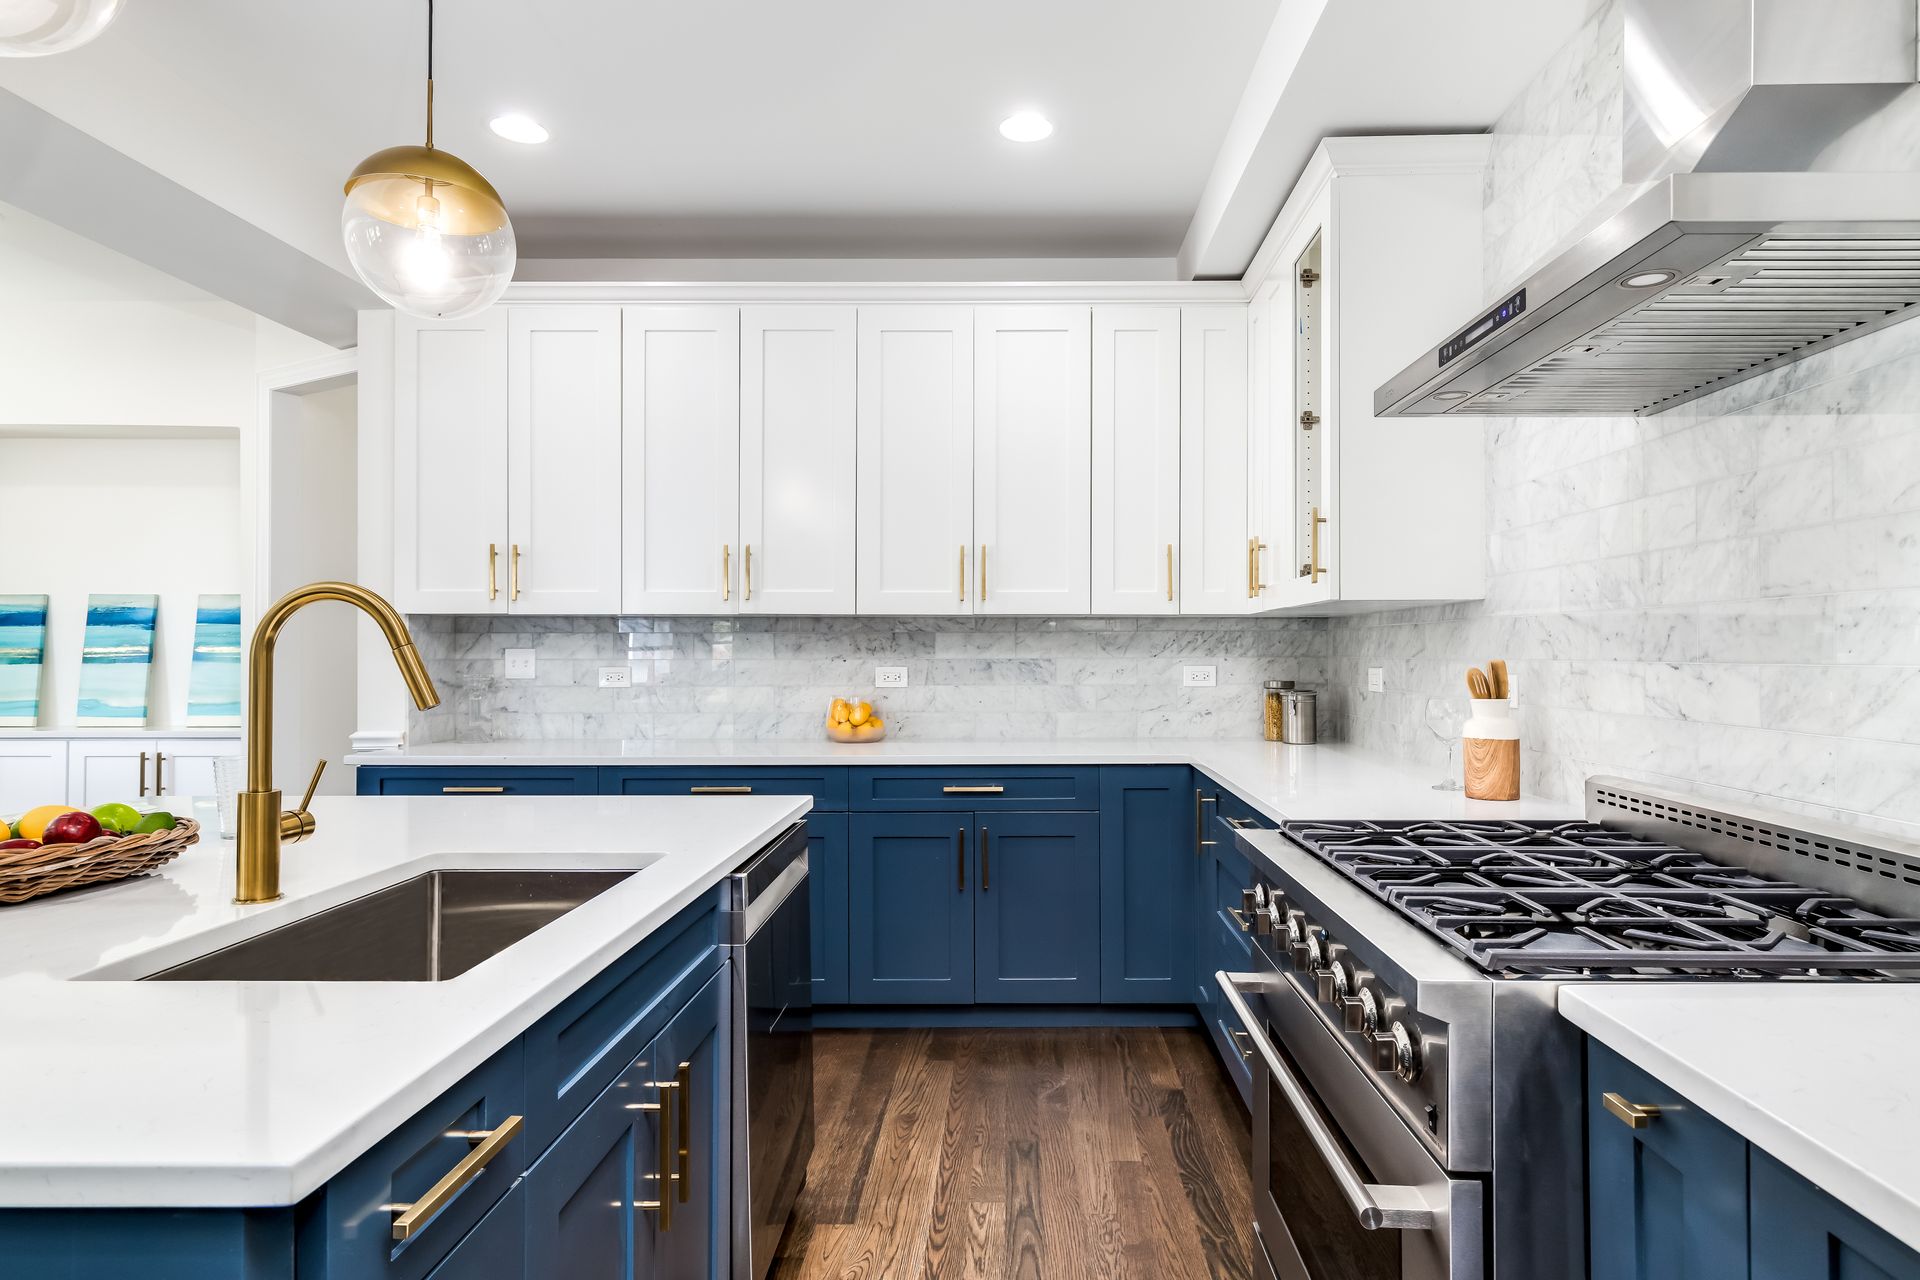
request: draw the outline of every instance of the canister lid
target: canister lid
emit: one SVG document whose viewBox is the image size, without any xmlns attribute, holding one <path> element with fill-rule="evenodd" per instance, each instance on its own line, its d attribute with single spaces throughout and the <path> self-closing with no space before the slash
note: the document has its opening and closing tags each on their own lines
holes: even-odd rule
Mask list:
<svg viewBox="0 0 1920 1280">
<path fill-rule="evenodd" d="M 1269 691 L 1290 691 L 1295 689 L 1297 683 L 1292 680 L 1270 679 L 1264 682 L 1265 689 Z"/>
</svg>

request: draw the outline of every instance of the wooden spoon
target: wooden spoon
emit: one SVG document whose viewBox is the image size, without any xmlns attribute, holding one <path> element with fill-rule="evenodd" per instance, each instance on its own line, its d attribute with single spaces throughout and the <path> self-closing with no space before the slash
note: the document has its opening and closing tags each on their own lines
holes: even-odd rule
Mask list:
<svg viewBox="0 0 1920 1280">
<path fill-rule="evenodd" d="M 1493 660 L 1490 664 L 1490 671 L 1493 694 L 1495 698 L 1505 699 L 1511 696 L 1507 667 L 1505 660 Z"/>
</svg>

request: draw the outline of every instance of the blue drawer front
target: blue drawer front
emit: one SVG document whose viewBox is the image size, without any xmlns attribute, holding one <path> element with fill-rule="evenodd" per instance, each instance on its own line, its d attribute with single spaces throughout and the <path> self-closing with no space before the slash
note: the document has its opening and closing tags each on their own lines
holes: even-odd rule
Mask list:
<svg viewBox="0 0 1920 1280">
<path fill-rule="evenodd" d="M 677 916 L 532 1027 L 525 1035 L 527 1072 L 527 1139 L 536 1158 L 628 1064 L 673 1013 L 672 991 L 693 977 L 712 974 L 725 960 L 719 945 L 719 917 L 713 900 L 703 899 Z"/>
<path fill-rule="evenodd" d="M 472 767 L 435 768 L 420 766 L 388 767 L 360 766 L 356 775 L 358 795 L 404 795 L 409 796 L 454 794 L 475 795 L 591 795 L 600 790 L 599 771 L 593 768 L 535 767 L 516 768 Z"/>
<path fill-rule="evenodd" d="M 525 1131 L 494 1156 L 486 1168 L 405 1242 L 391 1239 L 392 1205 L 414 1203 L 472 1149 L 467 1139 L 449 1134 L 495 1129 L 513 1115 L 526 1115 L 522 1046 L 518 1039 L 461 1082 L 428 1105 L 337 1176 L 301 1207 L 298 1271 L 301 1280 L 413 1280 L 427 1276 L 507 1192 L 528 1163 L 529 1144 Z"/>
<path fill-rule="evenodd" d="M 850 802 L 856 810 L 896 811 L 1095 810 L 1100 805 L 1097 768 L 1056 768 L 1025 766 L 1009 768 L 888 766 L 850 769 Z"/>
<path fill-rule="evenodd" d="M 1750 1147 L 1751 1205 L 1751 1280 L 1920 1280 L 1920 1256 L 1876 1225 L 1758 1149 Z"/>
<path fill-rule="evenodd" d="M 743 787 L 748 794 L 811 795 L 815 809 L 838 811 L 848 808 L 848 770 L 843 767 L 810 768 L 788 767 L 722 768 L 657 767 L 631 767 L 604 767 L 600 770 L 601 788 L 606 794 L 643 795 L 680 795 L 709 793 L 738 794 Z"/>
</svg>

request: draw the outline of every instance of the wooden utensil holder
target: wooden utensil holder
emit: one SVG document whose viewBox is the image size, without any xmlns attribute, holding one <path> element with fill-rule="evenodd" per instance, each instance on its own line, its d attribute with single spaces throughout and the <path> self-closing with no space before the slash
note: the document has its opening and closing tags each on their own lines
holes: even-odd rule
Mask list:
<svg viewBox="0 0 1920 1280">
<path fill-rule="evenodd" d="M 1510 801 L 1520 799 L 1520 726 L 1513 715 L 1510 701 L 1503 698 L 1473 699 L 1472 713 L 1462 730 L 1463 781 L 1466 797 L 1470 799 Z"/>
</svg>

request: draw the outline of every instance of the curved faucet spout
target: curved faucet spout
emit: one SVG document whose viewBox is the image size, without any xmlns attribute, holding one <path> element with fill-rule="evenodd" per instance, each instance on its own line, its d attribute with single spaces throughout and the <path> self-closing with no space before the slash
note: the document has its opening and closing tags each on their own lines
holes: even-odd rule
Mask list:
<svg viewBox="0 0 1920 1280">
<path fill-rule="evenodd" d="M 280 631 L 293 614 L 318 601 L 338 601 L 353 605 L 371 618 L 382 629 L 415 705 L 424 710 L 438 705 L 439 696 L 401 615 L 382 596 L 356 584 L 324 580 L 295 589 L 269 607 L 257 623 L 250 643 L 246 718 L 247 748 L 247 789 L 238 797 L 236 902 L 247 903 L 270 901 L 279 897 L 279 856 L 281 843 L 300 840 L 313 831 L 313 817 L 303 811 L 281 813 L 279 791 L 274 787 L 272 754 L 274 649 Z"/>
</svg>

